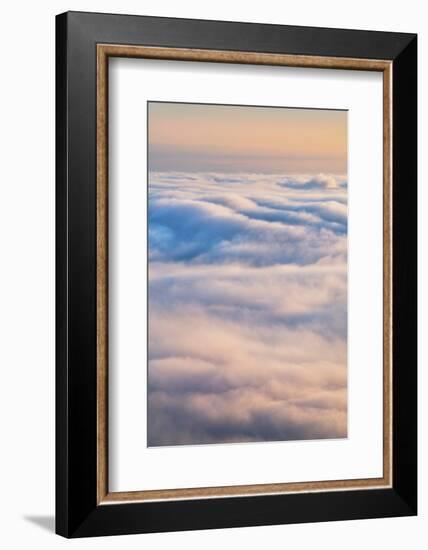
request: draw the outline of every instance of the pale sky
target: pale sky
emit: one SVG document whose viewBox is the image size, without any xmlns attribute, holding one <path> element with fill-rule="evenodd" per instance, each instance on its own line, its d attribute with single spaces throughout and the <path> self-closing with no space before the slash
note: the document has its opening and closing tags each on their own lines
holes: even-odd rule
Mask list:
<svg viewBox="0 0 428 550">
<path fill-rule="evenodd" d="M 303 173 L 347 173 L 347 112 L 335 110 L 295 109 L 280 107 L 261 107 L 149 102 L 148 114 L 149 166 L 150 171 L 217 172 Z"/>
</svg>

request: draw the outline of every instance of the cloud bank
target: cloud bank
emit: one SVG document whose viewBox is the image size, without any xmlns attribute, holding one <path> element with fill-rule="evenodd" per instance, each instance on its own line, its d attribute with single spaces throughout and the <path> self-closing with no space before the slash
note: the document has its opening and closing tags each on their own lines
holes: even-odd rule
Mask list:
<svg viewBox="0 0 428 550">
<path fill-rule="evenodd" d="M 346 177 L 328 174 L 291 176 L 252 174 L 191 173 L 151 172 L 149 180 L 149 360 L 148 383 L 148 446 L 311 439 L 347 437 L 347 372 L 346 368 L 347 310 L 347 200 Z"/>
</svg>

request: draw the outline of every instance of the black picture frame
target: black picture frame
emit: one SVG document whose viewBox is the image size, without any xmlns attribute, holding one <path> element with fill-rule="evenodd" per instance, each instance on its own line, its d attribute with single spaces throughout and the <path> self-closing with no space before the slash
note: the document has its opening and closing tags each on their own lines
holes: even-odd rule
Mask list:
<svg viewBox="0 0 428 550">
<path fill-rule="evenodd" d="M 417 124 L 417 35 L 410 34 L 119 15 L 73 12 L 67 12 L 56 17 L 56 368 L 56 533 L 66 537 L 77 537 L 355 519 L 416 515 L 417 509 Z M 97 163 L 96 46 L 101 43 L 316 56 L 327 56 L 392 61 L 392 274 L 392 383 L 393 421 L 392 488 L 343 490 L 252 496 L 161 501 L 97 505 L 97 453 L 96 242 L 96 179 Z"/>
</svg>

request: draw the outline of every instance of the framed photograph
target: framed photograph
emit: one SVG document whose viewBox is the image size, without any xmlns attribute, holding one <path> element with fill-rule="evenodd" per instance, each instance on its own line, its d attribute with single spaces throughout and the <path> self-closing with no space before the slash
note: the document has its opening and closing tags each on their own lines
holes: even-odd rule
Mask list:
<svg viewBox="0 0 428 550">
<path fill-rule="evenodd" d="M 74 537 L 415 515 L 417 510 L 416 271 L 417 37 L 411 34 L 70 12 L 57 16 L 57 150 L 57 223 L 56 522 L 58 535 Z"/>
</svg>

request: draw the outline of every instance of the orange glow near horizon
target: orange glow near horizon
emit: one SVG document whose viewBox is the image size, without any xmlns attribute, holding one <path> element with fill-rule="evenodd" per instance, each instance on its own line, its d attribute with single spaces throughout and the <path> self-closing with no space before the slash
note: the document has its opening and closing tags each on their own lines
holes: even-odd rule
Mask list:
<svg viewBox="0 0 428 550">
<path fill-rule="evenodd" d="M 262 172 L 267 173 L 284 172 L 316 173 L 320 172 L 347 173 L 347 112 L 334 110 L 297 109 L 278 107 L 261 107 L 149 102 L 149 141 L 151 170 L 206 171 Z"/>
</svg>

